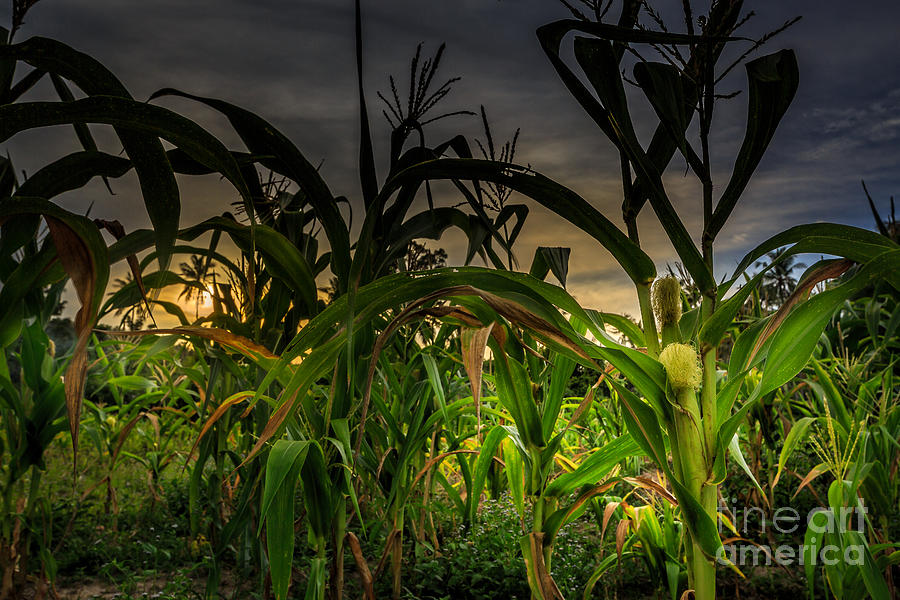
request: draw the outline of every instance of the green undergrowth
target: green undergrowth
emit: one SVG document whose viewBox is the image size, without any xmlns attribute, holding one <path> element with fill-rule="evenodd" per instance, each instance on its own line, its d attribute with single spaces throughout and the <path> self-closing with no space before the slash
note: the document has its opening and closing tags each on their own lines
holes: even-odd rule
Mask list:
<svg viewBox="0 0 900 600">
<path fill-rule="evenodd" d="M 147 598 L 195 599 L 203 597 L 210 548 L 202 536 L 193 537 L 190 531 L 187 476 L 181 471 L 181 457 L 161 482 L 156 496 L 150 493 L 145 470 L 136 461 L 122 460 L 111 477 L 117 501 L 109 502 L 99 455 L 88 445 L 83 446 L 76 488 L 72 487 L 71 450 L 60 441 L 49 454 L 46 480 L 54 499 L 52 528 L 61 598 L 117 598 L 124 600 Z M 466 529 L 448 501 L 430 504 L 436 533 L 417 543 L 408 534 L 403 576 L 403 599 L 412 600 L 472 599 L 479 600 L 530 598 L 518 544 L 524 529 L 508 495 L 482 502 L 479 521 Z M 604 542 L 600 543 L 600 520 L 590 511 L 561 531 L 556 542 L 552 574 L 565 598 L 581 598 L 587 582 L 599 561 L 615 551 L 615 518 L 610 523 Z M 719 587 L 724 593 L 738 585 L 744 598 L 788 598 L 804 588 L 801 575 L 773 567 L 755 569 L 745 581 L 723 568 Z M 649 572 L 642 560 L 624 560 L 597 583 L 591 598 L 657 598 Z M 263 597 L 264 581 L 259 574 L 238 574 L 236 565 L 226 565 L 220 597 Z M 292 597 L 302 597 L 309 555 L 305 542 L 306 530 L 297 530 Z M 374 519 L 367 527 L 367 535 L 360 535 L 364 552 L 373 571 L 383 549 L 386 534 Z M 355 564 L 349 554 L 345 557 L 346 597 L 357 597 L 361 591 Z M 376 597 L 390 597 L 390 576 L 385 571 L 376 582 Z M 736 476 L 724 491 L 736 497 L 750 493 Z M 793 502 L 799 510 L 814 505 L 816 501 L 805 491 Z M 145 451 L 138 436 L 128 439 L 125 448 L 133 452 Z M 184 454 L 189 448 L 189 441 L 182 441 Z M 378 511 L 377 499 L 368 509 Z"/>
</svg>

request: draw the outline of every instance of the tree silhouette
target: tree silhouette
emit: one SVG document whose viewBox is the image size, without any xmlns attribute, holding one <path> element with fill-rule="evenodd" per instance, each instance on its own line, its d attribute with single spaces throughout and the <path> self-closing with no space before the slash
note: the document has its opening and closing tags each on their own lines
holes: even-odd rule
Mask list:
<svg viewBox="0 0 900 600">
<path fill-rule="evenodd" d="M 184 262 L 180 263 L 180 267 L 182 278 L 186 281 L 177 299 L 183 298 L 187 301 L 195 300 L 195 318 L 199 318 L 199 307 L 206 289 L 207 272 L 209 265 L 207 261 L 202 257 L 198 255 L 190 255 L 190 262 Z"/>
<path fill-rule="evenodd" d="M 757 268 L 765 267 L 770 264 L 775 263 L 769 270 L 763 277 L 760 292 L 760 299 L 765 308 L 773 310 L 781 306 L 788 298 L 795 288 L 798 282 L 793 276 L 793 272 L 797 269 L 807 269 L 807 264 L 796 262 L 796 256 L 790 256 L 775 262 L 781 255 L 781 249 L 766 254 L 766 259 L 754 263 Z"/>
<path fill-rule="evenodd" d="M 133 331 L 142 329 L 148 315 L 146 304 L 142 302 L 137 302 L 126 307 L 120 307 L 115 312 L 116 317 L 121 315 L 120 328 L 126 328 Z M 129 270 L 124 277 L 115 278 L 111 286 L 119 290 L 134 282 L 132 274 Z"/>
<path fill-rule="evenodd" d="M 430 249 L 425 245 L 412 240 L 409 245 L 406 255 L 398 261 L 398 266 L 399 270 L 408 271 L 418 271 L 434 269 L 446 266 L 446 260 L 448 256 L 443 248 Z"/>
</svg>

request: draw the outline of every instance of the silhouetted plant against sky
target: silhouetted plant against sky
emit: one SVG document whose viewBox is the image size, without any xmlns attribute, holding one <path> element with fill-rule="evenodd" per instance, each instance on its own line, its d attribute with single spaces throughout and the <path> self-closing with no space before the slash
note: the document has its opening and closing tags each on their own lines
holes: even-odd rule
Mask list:
<svg viewBox="0 0 900 600">
<path fill-rule="evenodd" d="M 882 235 L 890 238 L 896 242 L 900 241 L 900 227 L 897 222 L 895 214 L 895 205 L 893 196 L 890 197 L 890 213 L 886 220 L 882 218 L 868 190 L 864 181 L 861 182 L 875 222 L 878 230 Z"/>
<path fill-rule="evenodd" d="M 380 95 L 392 131 L 389 174 L 379 182 L 362 85 L 362 18 L 356 1 L 356 41 L 361 131 L 359 168 L 364 219 L 357 236 L 321 175 L 290 140 L 264 119 L 235 105 L 170 89 L 159 90 L 151 99 L 173 95 L 191 99 L 224 115 L 246 148 L 235 152 L 188 119 L 149 103 L 137 102 L 100 63 L 58 42 L 36 37 L 16 45 L 0 38 L 0 142 L 28 129 L 59 124 L 73 125 L 84 150 L 55 161 L 17 186 L 10 166 L 0 159 L 1 304 L 19 319 L 0 319 L 5 358 L 22 330 L 23 318 L 45 314 L 33 293 L 72 278 L 79 296 L 78 343 L 65 380 L 53 375 L 55 399 L 64 385 L 73 442 L 77 446 L 87 341 L 101 308 L 111 264 L 155 247 L 143 264 L 160 263 L 147 288 L 166 286 L 172 254 L 191 254 L 192 289 L 203 291 L 211 260 L 240 288 L 240 307 L 213 312 L 212 327 L 189 326 L 180 308 L 168 306 L 184 326 L 143 334 L 178 333 L 195 339 L 196 363 L 187 373 L 203 402 L 219 402 L 198 440 L 199 457 L 190 475 L 192 507 L 205 485 L 218 511 L 207 531 L 214 548 L 207 596 L 214 596 L 223 558 L 235 548 L 239 560 L 270 567 L 273 594 L 280 600 L 288 596 L 294 550 L 295 495 L 301 494 L 312 557 L 308 564 L 307 598 L 341 597 L 347 520 L 361 516 L 358 489 L 382 491 L 391 510 L 386 556 L 393 558 L 393 595 L 400 597 L 405 516 L 425 465 L 445 454 L 471 454 L 463 509 L 472 521 L 497 451 L 503 453 L 511 492 L 524 522 L 526 502 L 535 518 L 519 541 L 532 595 L 542 600 L 562 598 L 550 573 L 556 535 L 610 485 L 617 465 L 639 453 L 648 456 L 665 477 L 684 523 L 688 585 L 698 600 L 715 597 L 715 562 L 723 546 L 716 527 L 716 500 L 730 454 L 743 464 L 738 434 L 750 410 L 802 370 L 833 315 L 847 299 L 881 280 L 900 291 L 900 246 L 884 236 L 848 226 L 820 223 L 795 227 L 760 243 L 721 282 L 715 277 L 713 247 L 770 143 L 797 90 L 798 68 L 793 52 L 785 50 L 747 62 L 747 127 L 727 184 L 713 186 L 711 131 L 716 100 L 733 95 L 716 89 L 723 76 L 772 36 L 751 40 L 733 35 L 744 22 L 741 0 L 719 0 L 702 16 L 683 2 L 684 33 L 671 33 L 660 18 L 635 0 L 623 0 L 617 20 L 608 23 L 612 2 L 564 2 L 576 17 L 539 28 L 540 44 L 564 84 L 608 139 L 621 159 L 624 231 L 582 197 L 531 168 L 513 164 L 517 138 L 497 146 L 481 109 L 486 139 L 476 160 L 464 136 L 427 146 L 423 126 L 461 111 L 435 112 L 456 79 L 437 85 L 443 46 L 429 59 L 418 48 L 411 62 L 408 95 L 390 78 L 390 95 Z M 509 202 L 511 190 L 526 195 L 591 236 L 613 256 L 634 284 L 643 322 L 583 308 L 565 289 L 542 281 L 550 271 L 565 286 L 569 250 L 539 247 L 529 274 L 513 271 L 512 249 L 529 207 Z M 153 229 L 133 232 L 108 247 L 94 222 L 59 208 L 52 199 L 97 177 L 118 178 L 135 168 Z M 247 225 L 227 214 L 179 231 L 177 173 L 224 174 L 240 195 Z M 737 332 L 735 321 L 750 294 L 801 252 L 841 257 L 815 263 L 778 312 Z M 656 261 L 641 246 L 637 216 L 650 205 L 699 294 L 699 308 L 687 307 L 678 281 L 657 279 Z M 468 237 L 467 263 L 477 252 L 497 268 L 457 267 L 394 272 L 421 239 L 437 239 L 451 226 Z M 596 431 L 589 438 L 603 445 L 575 461 L 559 455 L 570 432 L 590 410 L 601 384 L 617 402 L 628 433 Z M 702 235 L 696 244 L 663 184 L 663 175 L 678 152 L 701 184 Z M 449 180 L 464 197 L 469 210 L 437 205 L 410 216 L 411 208 L 431 179 Z M 22 95 L 47 73 L 74 84 L 89 97 L 74 101 L 57 85 L 61 102 L 21 102 Z M 628 82 L 635 84 L 659 120 L 647 144 L 640 140 L 629 107 Z M 86 123 L 112 124 L 128 158 L 100 152 L 85 140 Z M 566 407 L 564 392 L 576 364 L 602 376 L 574 406 Z M 317 295 L 316 280 L 330 267 L 336 295 L 327 305 Z M 104 310 L 139 301 L 133 282 L 116 291 Z M 223 491 L 233 470 L 242 480 L 229 521 Z M 222 232 L 230 236 L 242 255 L 237 262 L 215 251 Z M 447 325 L 418 338 L 408 323 L 427 318 Z M 726 44 L 743 44 L 738 60 L 718 67 Z M 497 425 L 481 437 L 481 400 Z M 837 280 L 831 288 L 807 298 L 810 281 Z M 562 42 L 574 31 L 574 65 L 561 54 Z M 211 232 L 209 248 L 174 246 Z M 746 273 L 760 258 L 784 247 L 758 274 Z M 471 397 L 460 391 L 460 363 L 471 381 Z M 34 235 L 42 217 L 50 233 L 39 246 Z M 214 301 L 226 304 L 225 284 L 215 282 Z M 615 325 L 630 343 L 622 344 L 605 330 Z M 494 240 L 507 252 L 506 265 L 490 246 Z M 45 346 L 41 332 L 29 330 L 35 346 Z M 318 251 L 319 231 L 328 239 L 328 251 Z M 275 172 L 267 183 L 259 177 L 260 166 Z M 734 342 L 726 364 L 719 347 Z M 14 86 L 16 66 L 30 66 Z M 570 469 L 553 479 L 561 458 Z M 385 482 L 382 464 L 398 477 Z"/>
<path fill-rule="evenodd" d="M 400 156 L 404 142 L 414 132 L 418 133 L 419 144 L 424 146 L 425 142 L 423 127 L 430 123 L 453 116 L 475 114 L 468 110 L 458 110 L 441 113 L 435 116 L 428 115 L 450 92 L 454 83 L 460 80 L 460 77 L 451 77 L 432 90 L 434 82 L 446 45 L 441 44 L 433 57 L 422 58 L 422 44 L 418 44 L 410 65 L 408 92 L 405 103 L 401 99 L 393 74 L 389 76 L 390 90 L 390 99 L 378 91 L 377 95 L 386 107 L 382 112 L 385 118 L 393 129 L 391 149 L 392 164 Z"/>
</svg>

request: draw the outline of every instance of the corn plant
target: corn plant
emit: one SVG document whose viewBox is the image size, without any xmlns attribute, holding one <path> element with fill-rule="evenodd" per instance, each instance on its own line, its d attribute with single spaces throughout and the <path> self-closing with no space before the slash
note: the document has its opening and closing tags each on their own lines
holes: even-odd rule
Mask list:
<svg viewBox="0 0 900 600">
<path fill-rule="evenodd" d="M 65 431 L 65 397 L 62 373 L 65 363 L 54 359 L 51 340 L 47 337 L 40 319 L 22 327 L 20 349 L 4 348 L 3 368 L 12 362 L 17 372 L 13 375 L 8 371 L 0 376 L 0 421 L 3 425 L 0 441 L 0 499 L 2 503 L 2 525 L 0 531 L 0 598 L 12 598 L 24 581 L 30 563 L 37 555 L 45 576 L 53 580 L 55 565 L 49 553 L 50 541 L 43 527 L 50 514 L 50 503 L 41 490 L 42 472 L 45 468 L 44 455 L 56 435 Z"/>
<path fill-rule="evenodd" d="M 609 359 L 637 387 L 639 379 L 653 379 L 659 390 L 638 387 L 641 398 L 625 388 L 618 389 L 631 433 L 672 483 L 687 529 L 690 586 L 698 599 L 715 597 L 715 558 L 721 545 L 715 530 L 717 488 L 725 474 L 725 459 L 739 426 L 760 397 L 782 385 L 803 367 L 831 315 L 845 299 L 881 277 L 898 284 L 889 271 L 898 259 L 897 246 L 884 238 L 856 228 L 824 224 L 797 227 L 770 238 L 746 255 L 730 279 L 717 286 L 713 278 L 713 242 L 731 214 L 792 99 L 797 86 L 797 67 L 793 52 L 783 51 L 748 62 L 749 111 L 746 134 L 731 178 L 716 204 L 712 192 L 709 139 L 717 80 L 735 65 L 716 69 L 716 62 L 737 24 L 741 2 L 717 2 L 698 33 L 693 31 L 693 17 L 688 6 L 686 35 L 634 29 L 638 5 L 627 2 L 618 26 L 579 20 L 560 21 L 541 28 L 537 35 L 562 80 L 622 155 L 626 198 L 623 210 L 627 236 L 579 196 L 532 171 L 514 165 L 475 161 L 441 160 L 413 167 L 398 176 L 401 182 L 413 177 L 474 177 L 501 183 L 533 198 L 592 235 L 608 249 L 634 281 L 642 311 L 642 331 L 650 364 L 627 370 L 621 360 Z M 778 314 L 751 327 L 737 339 L 729 361 L 728 377 L 717 386 L 717 347 L 746 299 L 767 271 L 763 270 L 730 297 L 726 297 L 743 272 L 765 253 L 790 244 L 779 261 L 802 252 L 823 251 L 846 259 L 816 263 Z M 650 285 L 656 276 L 653 262 L 638 246 L 636 215 L 648 200 L 684 265 L 703 295 L 699 310 L 681 314 L 680 286 L 661 280 L 651 301 Z M 702 183 L 703 234 L 700 249 L 694 244 L 665 191 L 660 174 L 677 150 Z M 633 76 L 661 121 L 646 152 L 637 140 L 618 63 L 627 49 L 640 44 L 655 46 L 670 60 L 664 63 L 636 62 Z M 563 36 L 573 30 L 593 36 L 575 38 L 575 57 L 594 89 L 590 91 L 558 55 Z M 815 282 L 841 274 L 854 262 L 865 265 L 843 283 L 800 304 Z M 736 404 L 743 377 L 757 367 L 763 375 L 742 404 Z M 696 150 L 684 133 L 696 113 L 699 121 L 700 150 Z M 673 466 L 668 465 L 666 438 L 673 455 Z"/>
<path fill-rule="evenodd" d="M 518 317 L 515 304 L 459 287 L 455 305 L 436 312 L 476 328 L 475 332 L 463 337 L 464 361 L 472 384 L 473 404 L 485 411 L 489 406 L 501 422 L 488 430 L 475 460 L 470 464 L 460 461 L 467 484 L 466 508 L 469 512 L 467 522 L 473 522 L 495 454 L 507 438 L 513 443 L 502 448 L 508 485 L 515 506 L 523 523 L 526 517 L 526 500 L 532 517 L 532 528 L 520 540 L 530 586 L 544 594 L 561 595 L 550 574 L 554 543 L 560 529 L 588 509 L 590 499 L 611 487 L 615 480 L 605 481 L 613 468 L 625 457 L 637 452 L 638 448 L 628 436 L 618 438 L 594 452 L 568 473 L 556 477 L 559 451 L 569 430 L 591 406 L 596 386 L 589 389 L 570 416 L 563 417 L 564 393 L 576 363 L 567 354 L 551 353 L 548 357 L 549 367 L 545 369 L 535 343 L 523 346 L 517 342 L 518 332 L 507 319 Z M 489 346 L 493 358 L 493 375 L 489 377 L 496 389 L 496 396 L 479 398 L 483 355 Z M 377 349 L 398 325 L 418 314 L 407 309 L 382 334 L 376 342 Z M 560 335 L 550 325 L 542 333 Z M 569 497 L 579 491 L 575 500 Z M 475 298 L 466 298 L 468 291 Z"/>
<path fill-rule="evenodd" d="M 615 529 L 616 552 L 602 559 L 585 586 L 583 598 L 588 599 L 598 581 L 617 564 L 621 568 L 624 559 L 638 559 L 644 562 L 658 588 L 667 592 L 672 600 L 679 598 L 678 592 L 686 586 L 687 574 L 682 556 L 684 528 L 676 513 L 672 498 L 664 493 L 663 482 L 659 482 L 660 488 L 652 488 L 654 493 L 647 504 L 635 505 L 628 502 L 627 497 L 608 501 L 605 505 L 602 515 L 602 530 L 604 534 L 614 515 L 620 517 Z M 640 479 L 636 482 L 645 487 L 652 480 Z M 664 501 L 656 501 L 657 494 L 663 494 Z"/>
<path fill-rule="evenodd" d="M 64 45 L 40 38 L 0 46 L 0 140 L 34 127 L 73 123 L 86 149 L 46 166 L 17 187 L 7 163 L 0 163 L 3 278 L 0 303 L 24 315 L 29 292 L 72 277 L 82 306 L 77 322 L 79 338 L 64 381 L 71 434 L 77 448 L 87 344 L 101 307 L 110 265 L 155 246 L 159 273 L 144 276 L 136 260 L 130 260 L 134 282 L 113 296 L 110 310 L 141 300 L 145 290 L 183 282 L 167 270 L 177 244 L 213 232 L 210 248 L 188 246 L 180 250 L 228 265 L 216 251 L 217 236 L 228 234 L 242 252 L 241 264 L 226 268 L 239 284 L 241 301 L 228 303 L 227 292 L 216 283 L 217 328 L 201 327 L 174 311 L 182 326 L 149 334 L 174 333 L 196 340 L 197 361 L 184 370 L 199 399 L 194 409 L 203 420 L 190 486 L 193 507 L 205 485 L 214 506 L 211 533 L 217 564 L 235 539 L 265 536 L 265 548 L 253 543 L 247 561 L 269 569 L 276 598 L 287 597 L 294 546 L 295 495 L 302 493 L 309 544 L 316 553 L 309 566 L 307 598 L 341 597 L 344 542 L 349 539 L 365 582 L 367 570 L 348 531 L 348 513 L 362 519 L 357 486 L 379 472 L 373 459 L 391 449 L 411 458 L 388 465 L 398 481 L 387 487 L 395 544 L 401 539 L 412 465 L 422 465 L 425 440 L 464 412 L 480 422 L 481 362 L 486 344 L 492 352 L 497 400 L 486 404 L 508 424 L 490 428 L 473 463 L 461 461 L 472 473 L 465 511 L 472 519 L 497 450 L 507 459 L 510 490 L 523 508 L 526 494 L 536 519 L 521 543 L 534 598 L 562 598 L 550 575 L 554 535 L 598 494 L 615 465 L 639 450 L 649 457 L 670 483 L 684 523 L 688 586 L 700 600 L 715 597 L 715 563 L 722 547 L 716 528 L 716 499 L 728 453 L 739 454 L 735 436 L 751 410 L 803 368 L 835 310 L 879 279 L 900 290 L 900 245 L 857 228 L 827 224 L 805 225 L 780 233 L 751 250 L 721 285 L 714 279 L 714 244 L 758 165 L 799 85 L 794 53 L 785 50 L 747 63 L 749 119 L 733 172 L 716 202 L 709 148 L 718 81 L 738 64 L 717 64 L 739 25 L 742 1 L 715 2 L 697 32 L 690 3 L 684 3 L 686 34 L 637 27 L 642 2 L 626 0 L 616 25 L 579 17 L 541 27 L 538 39 L 564 83 L 616 148 L 622 160 L 624 232 L 578 194 L 532 170 L 511 163 L 512 152 L 475 160 L 464 139 L 408 146 L 434 96 L 414 94 L 406 110 L 398 102 L 388 176 L 379 184 L 362 84 L 361 15 L 357 7 L 357 72 L 360 83 L 360 177 L 365 215 L 358 239 L 351 245 L 350 229 L 326 183 L 293 143 L 260 117 L 229 103 L 166 89 L 153 96 L 186 96 L 226 115 L 246 149 L 234 153 L 198 126 L 164 108 L 136 102 L 101 64 Z M 485 211 L 482 184 L 522 193 L 573 223 L 609 251 L 634 283 L 643 323 L 585 310 L 563 289 L 540 280 L 550 270 L 561 276 L 561 249 L 540 249 L 532 275 L 471 267 L 416 273 L 390 273 L 412 239 L 437 236 L 452 225 L 469 234 L 469 259 L 481 251 L 495 267 L 513 267 L 509 244 L 526 213 L 506 203 L 492 220 Z M 391 385 L 371 392 L 384 348 L 400 325 L 427 315 L 464 328 L 473 396 L 433 409 L 448 372 L 422 358 L 434 396 L 417 381 L 412 438 L 372 434 L 372 422 L 400 425 L 387 403 Z M 618 403 L 629 433 L 610 441 L 569 472 L 552 480 L 557 452 L 577 418 L 563 418 L 562 388 L 575 363 L 602 373 Z M 97 176 L 113 179 L 135 168 L 155 230 L 132 232 L 107 248 L 96 223 L 58 208 L 50 199 Z M 733 289 L 760 257 L 785 246 L 773 265 L 805 252 L 839 256 L 813 264 L 780 310 L 734 335 L 733 323 L 772 265 Z M 227 215 L 178 231 L 174 172 L 224 174 L 240 195 L 247 225 Z M 654 260 L 641 249 L 636 217 L 649 202 L 701 296 L 699 308 L 685 311 L 679 282 L 658 278 Z M 701 183 L 703 230 L 697 247 L 666 192 L 661 177 L 677 151 Z M 631 75 L 660 121 L 646 151 L 635 133 L 622 73 L 623 56 L 639 53 Z M 441 178 L 453 182 L 471 211 L 441 206 L 409 217 L 411 204 L 424 185 Z M 277 211 L 265 199 L 257 164 L 285 177 L 300 189 Z M 113 156 L 90 147 L 84 123 L 113 124 L 129 158 Z M 60 102 L 23 103 L 16 100 L 47 73 L 59 91 L 72 82 L 87 98 L 60 91 Z M 328 266 L 335 277 L 335 300 L 326 306 L 317 297 L 315 277 Z M 559 55 L 564 37 L 577 30 L 573 53 L 592 90 Z M 21 319 L 3 317 L 3 343 L 16 340 Z M 310 227 L 320 224 L 331 251 L 319 254 Z M 727 335 L 734 337 L 728 362 L 720 361 L 719 347 Z M 39 244 L 30 242 L 42 217 L 50 235 Z M 817 283 L 843 275 L 835 286 L 809 297 Z M 440 55 L 413 77 L 429 82 Z M 14 84 L 14 69 L 24 62 L 35 69 Z M 223 485 L 233 470 L 242 478 L 240 491 Z M 663 62 L 649 62 L 641 54 L 648 47 L 663 54 Z M 507 252 L 506 266 L 489 248 L 492 239 Z M 632 341 L 623 344 L 605 330 L 614 325 Z M 593 405 L 590 392 L 575 410 L 580 417 Z M 207 594 L 214 595 L 218 569 L 215 564 Z M 833 503 L 848 506 L 857 488 Z M 544 371 L 542 357 L 553 357 L 553 369 Z M 165 153 L 160 137 L 178 147 Z M 6 260 L 24 246 L 20 259 Z"/>
<path fill-rule="evenodd" d="M 36 37 L 14 45 L 5 28 L 0 36 L 0 121 L 4 125 L 0 137 L 4 141 L 25 130 L 57 124 L 72 124 L 84 149 L 44 166 L 19 185 L 7 160 L 3 164 L 0 191 L 0 221 L 4 243 L 4 282 L 0 301 L 20 318 L 28 309 L 30 295 L 48 285 L 63 285 L 67 276 L 73 281 L 81 308 L 75 322 L 78 338 L 65 375 L 65 399 L 72 442 L 77 452 L 90 331 L 99 317 L 111 263 L 128 261 L 140 301 L 146 290 L 135 253 L 154 246 L 161 273 L 165 274 L 175 247 L 180 201 L 174 170 L 191 172 L 200 169 L 222 172 L 235 187 L 250 215 L 253 211 L 253 193 L 243 178 L 245 158 L 232 155 L 219 141 L 198 126 L 168 110 L 135 101 L 117 78 L 96 60 L 54 40 Z M 146 238 L 125 236 L 121 227 L 110 221 L 94 222 L 56 206 L 52 201 L 57 195 L 82 186 L 96 176 L 109 180 L 122 175 L 134 168 L 154 231 Z M 127 156 L 116 156 L 99 151 L 86 124 L 111 124 Z M 45 77 L 50 79 L 60 98 L 60 102 L 19 102 L 20 97 Z M 255 233 L 253 220 L 244 235 L 252 255 L 255 251 Z M 101 227 L 110 231 L 118 240 L 110 250 L 101 234 Z M 3 322 L 11 341 L 16 337 L 16 318 Z M 35 238 L 41 219 L 46 223 L 47 235 Z M 160 137 L 172 142 L 176 148 L 166 153 Z M 15 71 L 24 67 L 30 70 L 16 82 Z M 70 86 L 87 96 L 77 99 Z M 18 252 L 20 259 L 10 261 L 10 254 Z"/>
<path fill-rule="evenodd" d="M 43 577 L 52 581 L 55 575 L 55 562 L 50 554 L 51 540 L 43 525 L 50 516 L 50 504 L 41 487 L 45 453 L 56 435 L 66 430 L 66 391 L 63 376 L 70 358 L 57 352 L 45 329 L 60 302 L 64 283 L 45 276 L 38 279 L 37 288 L 20 287 L 29 266 L 53 249 L 53 233 L 47 229 L 40 230 L 37 216 L 12 217 L 13 227 L 0 227 L 0 299 L 5 307 L 0 322 L 0 456 L 0 490 L 3 524 L 0 528 L 0 598 L 10 598 L 22 583 L 35 558 L 39 559 Z M 0 159 L 0 195 L 9 196 L 18 186 L 10 159 Z M 58 237 L 65 237 L 66 226 L 65 217 L 54 224 Z"/>
<path fill-rule="evenodd" d="M 826 419 L 827 439 L 822 440 L 823 452 L 832 452 L 827 459 L 828 469 L 835 478 L 828 489 L 828 509 L 814 513 L 805 534 L 804 565 L 810 597 L 814 598 L 814 582 L 817 568 L 820 564 L 831 595 L 838 600 L 861 598 L 887 599 L 893 596 L 884 578 L 883 572 L 897 562 L 896 551 L 892 557 L 888 552 L 896 549 L 897 545 L 888 543 L 871 544 L 867 541 L 865 533 L 867 526 L 863 502 L 859 495 L 859 485 L 867 467 L 856 460 L 856 451 L 864 455 L 866 442 L 861 430 L 856 430 L 850 445 L 843 446 L 833 431 L 834 424 L 829 415 Z M 835 552 L 840 553 L 839 560 L 834 559 Z"/>
<path fill-rule="evenodd" d="M 452 345 L 451 330 L 431 331 L 429 326 L 423 325 L 397 337 L 389 361 L 386 353 L 381 356 L 380 383 L 372 397 L 376 412 L 374 416 L 375 425 L 360 450 L 360 459 L 356 469 L 370 490 L 380 490 L 385 499 L 384 522 L 388 531 L 384 551 L 375 575 L 379 575 L 389 558 L 393 595 L 398 598 L 402 591 L 401 583 L 404 531 L 411 528 L 417 543 L 424 543 L 427 527 L 431 528 L 431 539 L 436 540 L 432 523 L 425 521 L 436 483 L 433 470 L 445 456 L 459 455 L 461 467 L 466 468 L 464 442 L 476 434 L 470 426 L 472 409 L 468 402 L 452 400 L 459 397 L 464 381 L 456 375 L 460 367 L 458 360 L 446 347 Z M 430 342 L 421 347 L 414 340 L 419 335 Z"/>
<path fill-rule="evenodd" d="M 0 30 L 0 116 L 2 142 L 26 130 L 60 124 L 72 124 L 84 150 L 64 157 L 41 168 L 17 186 L 9 165 L 4 163 L 0 219 L 8 236 L 7 252 L 16 252 L 34 235 L 43 217 L 49 233 L 37 253 L 27 255 L 8 276 L 1 294 L 3 304 L 18 312 L 29 291 L 71 277 L 81 308 L 75 322 L 78 338 L 65 378 L 67 409 L 73 444 L 77 450 L 78 428 L 86 369 L 86 354 L 92 328 L 97 320 L 109 274 L 109 264 L 134 256 L 134 251 L 111 257 L 97 225 L 52 203 L 54 196 L 81 187 L 94 177 L 114 178 L 134 169 L 138 177 L 145 206 L 155 230 L 146 247 L 155 246 L 159 264 L 164 271 L 171 257 L 178 226 L 180 199 L 172 163 L 181 155 L 227 176 L 252 212 L 252 195 L 243 178 L 237 159 L 216 139 L 194 123 L 167 110 L 135 101 L 117 78 L 96 60 L 54 40 L 37 37 L 13 45 L 10 31 Z M 129 158 L 99 152 L 90 134 L 87 123 L 111 125 Z M 51 80 L 60 98 L 60 102 L 20 102 L 20 97 L 46 76 Z M 15 83 L 15 73 L 19 66 L 31 69 Z M 167 153 L 160 138 L 167 139 L 178 148 Z M 136 259 L 129 260 L 135 280 L 140 280 Z M 14 31 L 25 13 L 19 10 L 14 11 Z M 87 96 L 76 100 L 71 84 Z"/>
<path fill-rule="evenodd" d="M 900 460 L 900 450 L 895 442 L 900 432 L 895 379 L 892 368 L 870 369 L 875 356 L 834 358 L 826 349 L 822 357 L 813 357 L 805 383 L 810 391 L 807 398 L 810 415 L 797 419 L 785 439 L 778 461 L 778 469 L 773 484 L 778 482 L 791 456 L 804 442 L 811 446 L 820 460 L 800 481 L 795 494 L 823 475 L 830 475 L 833 479 L 828 489 L 829 515 L 816 516 L 805 536 L 810 550 L 804 565 L 811 596 L 817 567 L 820 563 L 829 589 L 835 598 L 858 598 L 863 589 L 872 598 L 890 598 L 895 586 L 890 572 L 897 561 L 896 544 L 891 544 L 889 520 L 900 500 L 897 483 L 892 475 Z M 839 561 L 835 565 L 826 555 L 821 562 L 819 554 L 824 545 L 838 547 L 843 552 L 860 552 L 850 561 Z M 841 509 L 855 511 L 853 525 L 841 520 Z"/>
</svg>

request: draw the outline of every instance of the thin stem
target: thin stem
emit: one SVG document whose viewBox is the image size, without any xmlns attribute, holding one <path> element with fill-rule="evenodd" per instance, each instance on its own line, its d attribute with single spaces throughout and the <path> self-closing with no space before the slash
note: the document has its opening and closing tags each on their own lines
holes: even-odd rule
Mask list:
<svg viewBox="0 0 900 600">
<path fill-rule="evenodd" d="M 713 189 L 711 177 L 711 166 L 709 144 L 709 136 L 712 119 L 714 100 L 714 75 L 711 42 L 707 41 L 704 45 L 704 79 L 700 105 L 700 136 L 703 167 L 703 173 L 697 175 L 701 177 L 703 189 L 703 201 L 704 233 L 712 219 L 713 207 Z M 711 241 L 704 236 L 702 243 L 705 258 L 707 250 L 711 245 Z"/>
<path fill-rule="evenodd" d="M 632 174 L 629 161 L 624 151 L 620 151 L 620 157 L 621 173 L 623 185 L 623 194 L 625 199 L 623 206 L 623 218 L 626 225 L 629 238 L 636 244 L 640 246 L 638 231 L 636 221 L 637 217 L 637 213 L 633 208 L 632 204 L 634 200 L 633 195 L 633 191 Z"/>
</svg>

